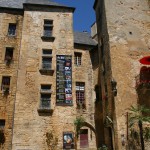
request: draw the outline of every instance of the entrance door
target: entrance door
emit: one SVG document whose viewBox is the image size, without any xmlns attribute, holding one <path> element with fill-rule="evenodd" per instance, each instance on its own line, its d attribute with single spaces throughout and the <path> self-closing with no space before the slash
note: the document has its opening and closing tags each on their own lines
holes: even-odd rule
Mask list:
<svg viewBox="0 0 150 150">
<path fill-rule="evenodd" d="M 80 148 L 88 148 L 89 147 L 88 140 L 88 129 L 81 129 L 80 132 Z"/>
</svg>

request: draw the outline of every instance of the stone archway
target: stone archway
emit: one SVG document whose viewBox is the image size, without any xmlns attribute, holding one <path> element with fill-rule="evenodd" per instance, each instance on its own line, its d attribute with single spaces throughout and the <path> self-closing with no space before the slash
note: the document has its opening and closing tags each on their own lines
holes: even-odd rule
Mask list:
<svg viewBox="0 0 150 150">
<path fill-rule="evenodd" d="M 97 150 L 96 139 L 96 131 L 94 127 L 91 123 L 85 121 L 80 129 L 79 137 L 77 142 L 77 146 L 79 150 L 84 148 L 84 149 L 86 148 L 87 149 L 89 148 L 93 150 Z"/>
</svg>

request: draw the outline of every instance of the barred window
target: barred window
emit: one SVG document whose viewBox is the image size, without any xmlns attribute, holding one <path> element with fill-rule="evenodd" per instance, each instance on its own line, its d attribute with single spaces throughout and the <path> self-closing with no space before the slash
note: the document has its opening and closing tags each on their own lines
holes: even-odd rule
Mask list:
<svg viewBox="0 0 150 150">
<path fill-rule="evenodd" d="M 76 97 L 77 107 L 80 108 L 85 108 L 85 83 L 79 82 L 77 82 L 76 85 Z"/>
<path fill-rule="evenodd" d="M 74 59 L 75 65 L 80 66 L 81 65 L 82 53 L 74 53 L 74 55 L 75 61 Z"/>
</svg>

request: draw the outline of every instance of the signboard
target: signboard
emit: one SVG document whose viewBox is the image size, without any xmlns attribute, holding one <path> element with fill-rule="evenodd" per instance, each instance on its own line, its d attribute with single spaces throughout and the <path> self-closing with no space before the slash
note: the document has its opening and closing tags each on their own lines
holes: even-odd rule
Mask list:
<svg viewBox="0 0 150 150">
<path fill-rule="evenodd" d="M 56 103 L 61 105 L 72 105 L 72 57 L 68 55 L 57 55 L 56 66 L 57 64 L 56 80 Z"/>
<path fill-rule="evenodd" d="M 64 132 L 63 135 L 63 149 L 74 149 L 74 137 L 72 132 Z"/>
</svg>

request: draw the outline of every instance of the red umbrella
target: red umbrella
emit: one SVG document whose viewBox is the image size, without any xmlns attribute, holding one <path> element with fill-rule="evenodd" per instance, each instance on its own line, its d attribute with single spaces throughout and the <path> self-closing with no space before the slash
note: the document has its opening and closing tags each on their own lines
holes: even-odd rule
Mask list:
<svg viewBox="0 0 150 150">
<path fill-rule="evenodd" d="M 138 61 L 141 62 L 139 63 L 146 65 L 150 65 L 150 56 L 146 56 L 144 57 Z"/>
</svg>

